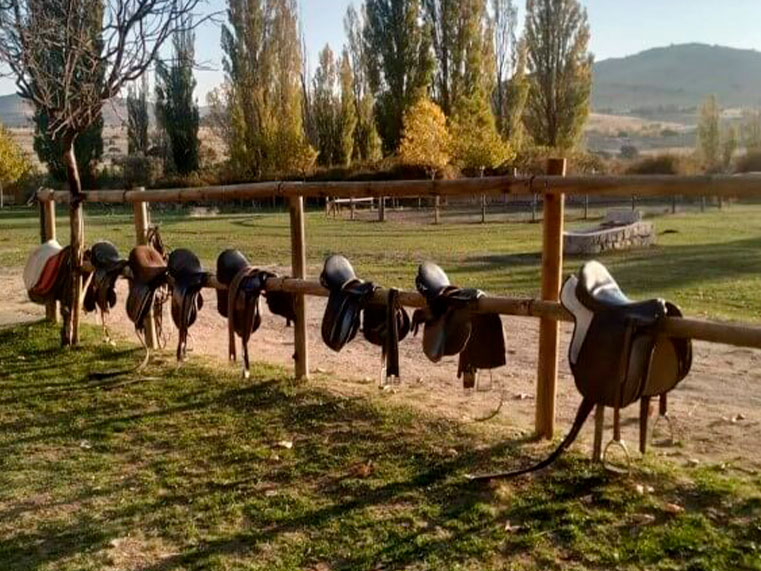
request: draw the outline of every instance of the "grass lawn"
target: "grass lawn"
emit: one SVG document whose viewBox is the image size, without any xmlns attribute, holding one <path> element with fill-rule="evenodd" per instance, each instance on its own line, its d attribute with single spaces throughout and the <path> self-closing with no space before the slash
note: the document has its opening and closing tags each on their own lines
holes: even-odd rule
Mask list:
<svg viewBox="0 0 761 571">
<path fill-rule="evenodd" d="M 513 223 L 420 225 L 398 222 L 377 223 L 327 219 L 322 212 L 313 211 L 307 215 L 307 257 L 314 276 L 326 256 L 337 251 L 349 257 L 362 275 L 390 286 L 412 289 L 417 266 L 424 258 L 438 261 L 458 284 L 480 287 L 495 294 L 538 295 L 540 282 L 541 225 L 522 222 Z M 680 303 L 689 315 L 757 321 L 761 319 L 761 205 L 735 205 L 725 210 L 654 216 L 660 244 L 652 249 L 602 255 L 600 260 L 610 267 L 623 288 L 634 297 L 661 296 Z M 170 209 L 154 212 L 154 221 L 160 223 L 165 242 L 171 247 L 188 247 L 196 251 L 207 265 L 213 267 L 217 255 L 225 248 L 236 247 L 244 251 L 254 263 L 290 265 L 288 216 L 283 213 L 247 213 L 195 219 Z M 21 265 L 39 239 L 37 214 L 30 210 L 0 212 L 0 265 Z M 88 243 L 104 237 L 116 243 L 126 253 L 135 240 L 132 216 L 127 211 L 88 207 L 86 211 L 86 234 Z M 68 237 L 68 218 L 58 217 L 58 228 L 61 239 Z M 564 269 L 569 273 L 575 271 L 584 260 L 568 257 Z M 575 212 L 568 213 L 568 227 L 584 226 Z M 66 213 L 59 207 L 59 216 Z"/>
<path fill-rule="evenodd" d="M 141 356 L 133 347 L 100 345 L 98 331 L 85 327 L 83 348 L 73 351 L 58 349 L 58 328 L 39 324 L 0 330 L 0 560 L 2 569 L 69 570 L 133 569 L 163 571 L 186 569 L 346 570 L 409 569 L 761 569 L 761 479 L 721 465 L 684 469 L 650 461 L 639 465 L 630 477 L 611 477 L 574 454 L 539 476 L 491 487 L 474 487 L 463 480 L 470 471 L 527 462 L 527 443 L 500 439 L 497 429 L 447 422 L 387 404 L 381 395 L 372 399 L 352 399 L 331 394 L 325 377 L 306 384 L 293 383 L 281 369 L 258 366 L 251 381 L 243 381 L 233 369 L 215 369 L 196 358 L 178 370 L 170 358 L 150 370 L 158 378 L 132 383 L 88 380 L 88 371 L 117 369 L 134 364 Z M 546 451 L 530 449 L 534 457 Z"/>
</svg>

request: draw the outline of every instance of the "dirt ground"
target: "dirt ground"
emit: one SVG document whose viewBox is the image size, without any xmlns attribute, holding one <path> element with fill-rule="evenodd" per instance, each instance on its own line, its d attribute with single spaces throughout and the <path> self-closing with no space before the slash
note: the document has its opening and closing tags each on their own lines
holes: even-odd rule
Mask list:
<svg viewBox="0 0 761 571">
<path fill-rule="evenodd" d="M 650 453 L 667 456 L 681 464 L 710 463 L 730 463 L 742 470 L 761 471 L 761 351 L 696 342 L 692 373 L 671 396 L 670 406 L 676 430 L 676 445 L 656 437 Z M 538 319 L 504 318 L 508 347 L 508 365 L 492 374 L 492 390 L 465 392 L 456 377 L 457 363 L 453 357 L 435 366 L 423 356 L 420 339 L 409 337 L 402 342 L 400 352 L 403 379 L 400 384 L 381 394 L 390 401 L 416 406 L 427 412 L 466 422 L 488 415 L 504 396 L 504 403 L 498 415 L 486 423 L 517 437 L 530 435 L 533 429 L 538 330 Z M 358 339 L 337 355 L 323 345 L 320 338 L 320 324 L 325 301 L 308 297 L 308 328 L 311 371 L 316 382 L 342 394 L 379 394 L 380 350 Z M 203 354 L 218 358 L 221 367 L 233 367 L 227 361 L 227 324 L 216 312 L 216 301 L 207 292 L 207 303 L 191 333 L 190 354 Z M 251 360 L 290 366 L 293 349 L 293 332 L 279 319 L 266 314 L 262 327 L 251 339 Z M 45 310 L 26 299 L 19 268 L 2 268 L 0 272 L 0 290 L 6 293 L 0 302 L 0 326 L 42 319 Z M 580 400 L 565 358 L 562 358 L 558 395 L 558 433 L 564 433 L 569 428 Z M 134 329 L 126 317 L 122 302 L 107 319 L 114 337 L 135 339 Z M 638 438 L 636 419 L 640 407 L 632 406 L 624 412 L 624 437 L 635 456 Z M 177 334 L 166 311 L 165 328 L 169 333 L 167 357 L 173 353 Z M 593 422 L 589 420 L 578 446 L 590 447 Z M 571 326 L 563 324 L 562 351 L 566 355 Z M 126 299 L 126 283 L 121 281 L 118 292 L 120 301 Z M 98 316 L 88 315 L 87 323 L 98 324 Z M 660 424 L 658 437 L 666 435 L 665 424 Z"/>
</svg>

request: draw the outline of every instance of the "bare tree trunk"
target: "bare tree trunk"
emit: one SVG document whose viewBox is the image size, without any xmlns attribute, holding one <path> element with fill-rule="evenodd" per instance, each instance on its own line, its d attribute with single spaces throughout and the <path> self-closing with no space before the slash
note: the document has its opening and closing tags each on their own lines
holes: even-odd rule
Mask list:
<svg viewBox="0 0 761 571">
<path fill-rule="evenodd" d="M 0 209 L 3 209 L 4 207 L 4 191 L 2 183 L 2 181 L 0 181 Z"/>
<path fill-rule="evenodd" d="M 64 144 L 64 159 L 71 198 L 70 207 L 70 239 L 72 262 L 72 270 L 71 297 L 67 301 L 71 311 L 64 312 L 62 339 L 62 346 L 75 346 L 79 344 L 79 329 L 81 309 L 79 301 L 81 297 L 82 282 L 81 277 L 81 270 L 83 258 L 84 231 L 82 207 L 82 186 L 74 149 L 74 138 Z"/>
</svg>

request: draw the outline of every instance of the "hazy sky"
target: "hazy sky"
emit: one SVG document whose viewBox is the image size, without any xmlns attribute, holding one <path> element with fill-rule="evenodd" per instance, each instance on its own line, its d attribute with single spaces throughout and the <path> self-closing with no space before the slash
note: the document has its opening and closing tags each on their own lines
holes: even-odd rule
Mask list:
<svg viewBox="0 0 761 571">
<path fill-rule="evenodd" d="M 761 17 L 761 0 L 581 0 L 588 10 L 592 33 L 591 48 L 597 60 L 633 54 L 648 48 L 690 42 L 726 45 L 732 47 L 761 50 L 761 32 L 758 28 Z M 353 0 L 300 0 L 303 26 L 313 69 L 317 53 L 328 41 L 336 52 L 344 42 L 343 19 L 346 8 Z M 197 32 L 197 58 L 216 70 L 198 72 L 199 87 L 197 93 L 203 105 L 205 94 L 222 80 L 221 65 L 220 32 L 219 24 L 208 24 Z M 208 0 L 206 11 L 224 11 L 226 4 L 225 0 Z M 0 79 L 0 95 L 14 91 L 13 83 L 6 79 Z M 515 1 L 523 9 L 524 0 Z"/>
</svg>

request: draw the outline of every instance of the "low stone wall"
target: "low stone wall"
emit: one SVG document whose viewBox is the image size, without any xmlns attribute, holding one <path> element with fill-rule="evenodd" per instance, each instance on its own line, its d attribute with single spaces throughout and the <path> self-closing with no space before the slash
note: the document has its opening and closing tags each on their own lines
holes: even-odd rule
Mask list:
<svg viewBox="0 0 761 571">
<path fill-rule="evenodd" d="M 605 227 L 575 232 L 566 232 L 564 236 L 564 250 L 566 254 L 575 255 L 592 255 L 613 250 L 621 250 L 648 247 L 656 244 L 656 233 L 652 222 L 639 221 L 625 226 Z"/>
</svg>

